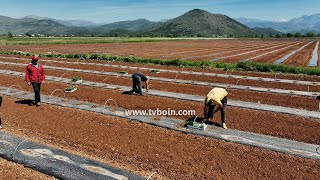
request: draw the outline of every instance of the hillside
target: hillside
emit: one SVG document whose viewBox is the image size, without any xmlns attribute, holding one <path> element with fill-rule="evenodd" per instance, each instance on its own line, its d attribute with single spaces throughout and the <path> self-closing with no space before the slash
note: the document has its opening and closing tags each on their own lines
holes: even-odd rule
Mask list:
<svg viewBox="0 0 320 180">
<path fill-rule="evenodd" d="M 0 34 L 7 34 L 9 31 L 15 34 L 29 33 L 34 34 L 39 34 L 68 35 L 74 34 L 77 35 L 84 34 L 88 34 L 90 33 L 88 29 L 86 28 L 73 27 L 69 27 L 52 20 L 46 19 L 38 19 L 28 18 L 16 19 L 8 17 L 2 16 L 0 16 Z"/>
<path fill-rule="evenodd" d="M 270 36 L 280 35 L 283 34 L 282 32 L 275 30 L 271 28 L 260 28 L 256 27 L 251 29 L 255 30 L 254 31 L 261 35 Z"/>
<path fill-rule="evenodd" d="M 272 28 L 276 30 L 280 31 L 284 33 L 294 33 L 299 32 L 304 33 L 312 31 L 315 32 L 320 33 L 320 14 L 312 14 L 314 15 L 307 16 L 303 16 L 286 21 L 265 21 L 261 20 L 244 18 L 240 18 L 236 19 L 238 21 L 244 24 L 249 27 L 253 28 L 257 27 L 262 28 Z"/>
<path fill-rule="evenodd" d="M 154 23 L 150 21 L 145 19 L 136 19 L 138 20 L 128 21 L 123 21 L 107 24 L 99 26 L 93 29 L 100 31 L 107 32 L 112 30 L 119 29 L 131 31 L 138 31 L 149 27 Z"/>
<path fill-rule="evenodd" d="M 256 33 L 252 30 L 244 25 L 232 19 L 227 16 L 219 14 L 212 14 L 204 10 L 194 9 L 178 17 L 165 22 L 161 23 L 154 24 L 152 28 L 147 32 L 156 35 L 164 35 L 185 36 L 238 36 L 236 37 L 243 36 L 254 36 Z"/>
</svg>

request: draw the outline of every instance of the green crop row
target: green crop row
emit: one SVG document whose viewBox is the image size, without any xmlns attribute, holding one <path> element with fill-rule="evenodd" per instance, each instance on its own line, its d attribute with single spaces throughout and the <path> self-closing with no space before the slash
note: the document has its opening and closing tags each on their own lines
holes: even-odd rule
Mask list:
<svg viewBox="0 0 320 180">
<path fill-rule="evenodd" d="M 247 71 L 264 72 L 277 72 L 295 74 L 315 75 L 320 76 L 320 68 L 316 67 L 300 67 L 284 65 L 258 63 L 247 61 L 248 62 L 230 63 L 219 62 L 201 61 L 190 61 L 178 59 L 172 60 L 165 60 L 142 58 L 132 56 L 126 57 L 112 56 L 101 54 L 94 53 L 90 54 L 86 53 L 68 54 L 60 54 L 42 53 L 38 53 L 40 57 L 59 58 L 63 58 L 85 60 L 94 60 L 115 61 L 144 64 L 154 64 L 170 66 L 186 67 L 207 68 L 217 68 L 227 70 Z M 30 56 L 35 53 L 15 51 L 8 51 L 0 50 L 0 54 L 16 55 L 25 56 Z"/>
</svg>

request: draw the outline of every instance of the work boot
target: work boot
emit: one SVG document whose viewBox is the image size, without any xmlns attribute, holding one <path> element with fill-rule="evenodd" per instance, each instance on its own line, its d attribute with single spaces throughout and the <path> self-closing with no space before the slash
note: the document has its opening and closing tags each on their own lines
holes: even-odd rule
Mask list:
<svg viewBox="0 0 320 180">
<path fill-rule="evenodd" d="M 224 129 L 227 129 L 226 123 L 223 123 L 222 126 Z"/>
</svg>

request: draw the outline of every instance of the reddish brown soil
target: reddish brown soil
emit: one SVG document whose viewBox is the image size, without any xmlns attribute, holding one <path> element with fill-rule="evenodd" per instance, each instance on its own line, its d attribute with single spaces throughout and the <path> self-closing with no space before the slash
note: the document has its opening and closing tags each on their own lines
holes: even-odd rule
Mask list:
<svg viewBox="0 0 320 180">
<path fill-rule="evenodd" d="M 246 48 L 240 48 L 242 49 L 237 48 L 231 49 L 232 51 L 230 52 L 225 52 L 224 54 L 224 51 L 219 51 L 222 53 L 218 53 L 210 55 L 212 53 L 208 54 L 205 54 L 202 56 L 195 57 L 190 59 L 195 60 L 211 60 L 215 58 L 222 58 L 228 56 L 235 55 L 251 51 L 255 50 L 259 50 L 267 48 L 270 48 L 280 44 L 286 44 L 283 42 L 281 43 L 274 43 L 267 45 L 269 44 L 262 44 L 258 46 L 258 44 L 246 46 Z M 238 51 L 233 51 L 235 50 L 237 50 Z M 192 54 L 191 56 L 188 57 L 192 57 Z M 208 56 L 209 55 L 211 56 Z"/>
<path fill-rule="evenodd" d="M 143 73 L 149 76 L 163 77 L 173 79 L 182 79 L 198 81 L 217 83 L 234 84 L 242 85 L 247 86 L 252 86 L 259 87 L 272 88 L 292 90 L 307 91 L 316 92 L 320 91 L 320 88 L 317 86 L 308 86 L 297 84 L 284 83 L 276 82 L 267 82 L 241 79 L 231 78 L 212 77 L 196 75 L 185 74 L 165 73 L 154 74 L 149 71 L 139 70 L 135 70 L 125 69 L 129 73 L 133 73 L 138 71 Z M 107 67 L 96 66 L 86 65 L 62 64 L 60 63 L 43 63 L 50 66 L 65 67 L 75 68 L 80 69 L 94 70 L 112 72 L 117 72 L 125 70 L 123 69 L 119 68 Z M 10 60 L 10 62 L 17 62 L 22 63 L 22 62 L 26 63 L 26 61 L 17 60 L 19 61 Z M 0 68 L 6 67 L 10 67 L 11 66 L 4 65 L 0 65 Z M 15 66 L 11 67 L 15 68 Z M 278 78 L 278 76 L 275 77 Z"/>
<path fill-rule="evenodd" d="M 0 179 L 13 180 L 19 179 L 28 180 L 52 180 L 56 178 L 52 177 L 46 175 L 39 172 L 15 163 L 8 161 L 4 159 L 0 158 Z"/>
<path fill-rule="evenodd" d="M 58 53 L 98 53 L 121 56 L 133 56 L 149 58 L 155 58 L 157 59 L 166 56 L 166 59 L 183 58 L 182 54 L 176 55 L 174 53 L 179 53 L 183 51 L 189 51 L 190 55 L 187 53 L 183 54 L 186 58 L 195 55 L 189 50 L 197 49 L 201 49 L 205 50 L 207 49 L 226 48 L 226 50 L 234 49 L 238 49 L 238 47 L 230 46 L 232 43 L 239 44 L 244 43 L 248 45 L 248 47 L 258 47 L 262 45 L 266 45 L 271 47 L 275 45 L 296 42 L 296 40 L 263 40 L 265 41 L 257 40 L 186 40 L 182 41 L 162 42 L 131 43 L 121 43 L 99 44 L 57 44 L 35 45 L 13 45 L 15 46 L 4 45 L 0 46 L 0 50 L 15 50 L 31 52 L 38 52 L 45 53 L 49 52 Z M 198 54 L 198 56 L 209 54 L 211 52 L 204 52 L 204 54 Z M 203 60 L 212 59 L 212 57 L 204 57 Z M 229 55 L 237 54 L 237 52 L 230 54 L 224 54 Z"/>
<path fill-rule="evenodd" d="M 274 53 L 269 54 L 255 59 L 251 61 L 261 63 L 265 62 L 268 63 L 273 63 L 281 58 L 285 56 L 293 51 L 298 49 L 304 45 L 308 43 L 303 43 L 305 44 L 299 44 L 283 50 L 278 51 Z"/>
<path fill-rule="evenodd" d="M 285 138 L 315 144 L 320 144 L 320 122 L 315 119 L 310 119 L 298 116 L 288 115 L 280 113 L 274 113 L 240 108 L 232 107 L 228 107 L 228 112 L 227 123 L 231 128 L 236 129 Z M 121 94 L 121 92 L 87 87 L 78 87 L 79 89 L 75 92 L 66 94 L 67 99 L 73 99 L 87 101 L 100 104 L 104 104 L 106 100 L 111 98 L 115 100 L 119 107 L 127 109 L 147 110 L 150 109 L 154 110 L 158 109 L 165 110 L 169 108 L 173 110 L 195 110 L 198 115 L 202 117 L 203 107 L 202 103 L 178 100 L 152 96 L 141 96 Z M 32 91 L 31 87 L 26 85 L 21 78 L 0 75 L 1 79 L 0 86 L 10 87 L 12 85 L 21 85 L 23 90 Z M 42 85 L 42 94 L 50 95 L 55 89 L 63 89 L 67 87 L 67 84 L 55 83 L 48 83 L 48 82 Z M 220 116 L 218 112 L 213 120 L 216 123 L 220 124 Z M 185 120 L 191 117 L 189 116 L 175 116 L 175 118 Z M 58 92 L 52 95 L 63 97 L 62 93 Z M 109 105 L 115 106 L 113 102 L 108 104 Z"/>
<path fill-rule="evenodd" d="M 241 61 L 239 60 L 250 59 L 248 58 L 254 57 L 258 55 L 273 51 L 273 50 L 280 49 L 284 47 L 286 47 L 292 44 L 290 43 L 291 44 L 287 44 L 276 47 L 272 46 L 270 47 L 266 47 L 271 49 L 269 49 L 263 48 L 258 51 L 242 55 L 233 57 L 229 57 L 225 59 L 221 60 L 224 62 L 233 63 Z M 296 42 L 292 42 L 293 44 Z M 275 48 L 270 48 L 273 47 Z M 244 51 L 243 53 L 245 53 Z"/>
<path fill-rule="evenodd" d="M 248 41 L 234 41 L 234 42 L 217 43 L 210 45 L 210 44 L 202 49 L 201 51 L 195 51 L 191 50 L 179 52 L 175 52 L 171 53 L 168 55 L 163 54 L 163 55 L 158 57 L 161 59 L 168 59 L 185 58 L 193 60 L 209 60 L 218 57 L 229 55 L 236 54 L 240 52 L 246 52 L 243 50 L 247 50 L 247 51 L 264 47 L 270 47 L 275 45 L 276 44 L 285 43 L 283 42 L 253 42 L 255 43 Z M 213 45 L 217 46 L 213 49 L 209 48 Z M 152 58 L 148 52 L 149 56 L 149 58 Z M 169 53 L 173 50 L 168 50 Z M 188 48 L 192 50 L 192 47 Z M 141 56 L 145 58 L 145 55 Z M 163 52 L 166 53 L 168 52 Z"/>
<path fill-rule="evenodd" d="M 315 98 L 311 98 L 300 96 L 293 96 L 281 94 L 267 93 L 261 93 L 252 91 L 240 90 L 228 89 L 229 94 L 229 98 L 233 100 L 239 100 L 253 102 L 259 102 L 263 104 L 267 104 L 288 107 L 317 111 L 319 107 L 318 106 L 318 102 Z M 46 70 L 46 75 L 60 77 L 68 78 L 72 79 L 72 77 L 79 76 L 86 80 L 96 82 L 100 82 L 119 85 L 132 86 L 131 78 L 116 77 L 99 75 L 81 73 L 73 72 L 68 72 L 66 75 L 64 71 L 50 70 Z M 150 89 L 157 90 L 172 92 L 197 95 L 205 96 L 212 88 L 207 86 L 200 86 L 185 84 L 180 84 L 164 82 L 152 81 L 150 83 Z M 15 67 L 9 66 L 5 68 L 5 69 L 23 72 L 25 68 L 21 67 Z"/>
<path fill-rule="evenodd" d="M 13 98 L 4 97 L 3 109 L 4 125 L 6 131 L 33 139 L 37 141 L 61 148 L 62 149 L 131 171 L 146 177 L 157 170 L 156 178 L 163 179 L 242 179 L 248 178 L 253 179 L 315 179 L 319 175 L 320 167 L 320 162 L 314 160 L 304 159 L 285 154 L 279 153 L 242 145 L 235 144 L 204 137 L 181 133 L 123 119 L 105 116 L 94 113 L 83 111 L 46 105 L 36 108 L 21 104 L 15 104 Z M 37 114 L 37 119 L 35 120 L 35 114 Z"/>
<path fill-rule="evenodd" d="M 245 71 L 225 71 L 220 69 L 212 68 L 199 68 L 183 67 L 167 66 L 148 64 L 137 64 L 122 62 L 118 62 L 112 61 L 114 62 L 99 60 L 85 60 L 85 62 L 92 63 L 100 63 L 107 64 L 122 65 L 138 67 L 143 67 L 159 69 L 164 69 L 182 71 L 190 71 L 201 72 L 216 73 L 223 74 L 238 75 L 247 76 L 264 77 L 269 78 L 286 79 L 317 82 L 320 81 L 320 76 L 315 76 L 296 74 L 274 73 L 255 72 Z M 44 58 L 47 59 L 57 60 L 62 61 L 77 62 L 80 60 L 70 59 L 62 59 L 48 58 Z M 22 58 L 20 56 L 1 55 L 4 56 L 9 57 L 18 57 Z M 22 61 L 26 63 L 29 61 L 25 60 L 27 61 Z M 49 66 L 53 63 L 48 63 Z M 9 59 L 8 59 L 7 61 L 13 61 Z M 29 57 L 25 57 L 23 58 L 27 58 Z M 320 57 L 320 52 L 319 55 Z"/>
<path fill-rule="evenodd" d="M 315 47 L 316 43 L 315 40 L 314 42 L 305 47 L 298 52 L 289 57 L 288 59 L 283 62 L 283 64 L 289 65 L 302 66 L 308 66 L 312 56 L 312 53 Z"/>
</svg>

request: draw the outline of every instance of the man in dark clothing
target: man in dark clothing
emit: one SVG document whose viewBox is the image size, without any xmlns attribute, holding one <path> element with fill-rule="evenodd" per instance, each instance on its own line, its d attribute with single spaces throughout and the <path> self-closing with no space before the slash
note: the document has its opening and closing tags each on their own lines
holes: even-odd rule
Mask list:
<svg viewBox="0 0 320 180">
<path fill-rule="evenodd" d="M 145 74 L 139 73 L 134 73 L 132 76 L 133 86 L 132 93 L 137 93 L 141 95 L 143 95 L 142 82 L 142 81 L 145 82 L 146 89 L 148 92 L 148 80 L 147 76 L 143 75 Z"/>
<path fill-rule="evenodd" d="M 26 70 L 26 77 L 25 79 L 28 84 L 28 85 L 32 85 L 34 90 L 35 96 L 35 102 L 36 106 L 40 106 L 40 88 L 45 79 L 44 71 L 42 65 L 38 63 L 38 59 L 39 59 L 37 55 L 33 56 L 32 55 L 32 59 L 31 63 L 28 64 Z"/>
</svg>

